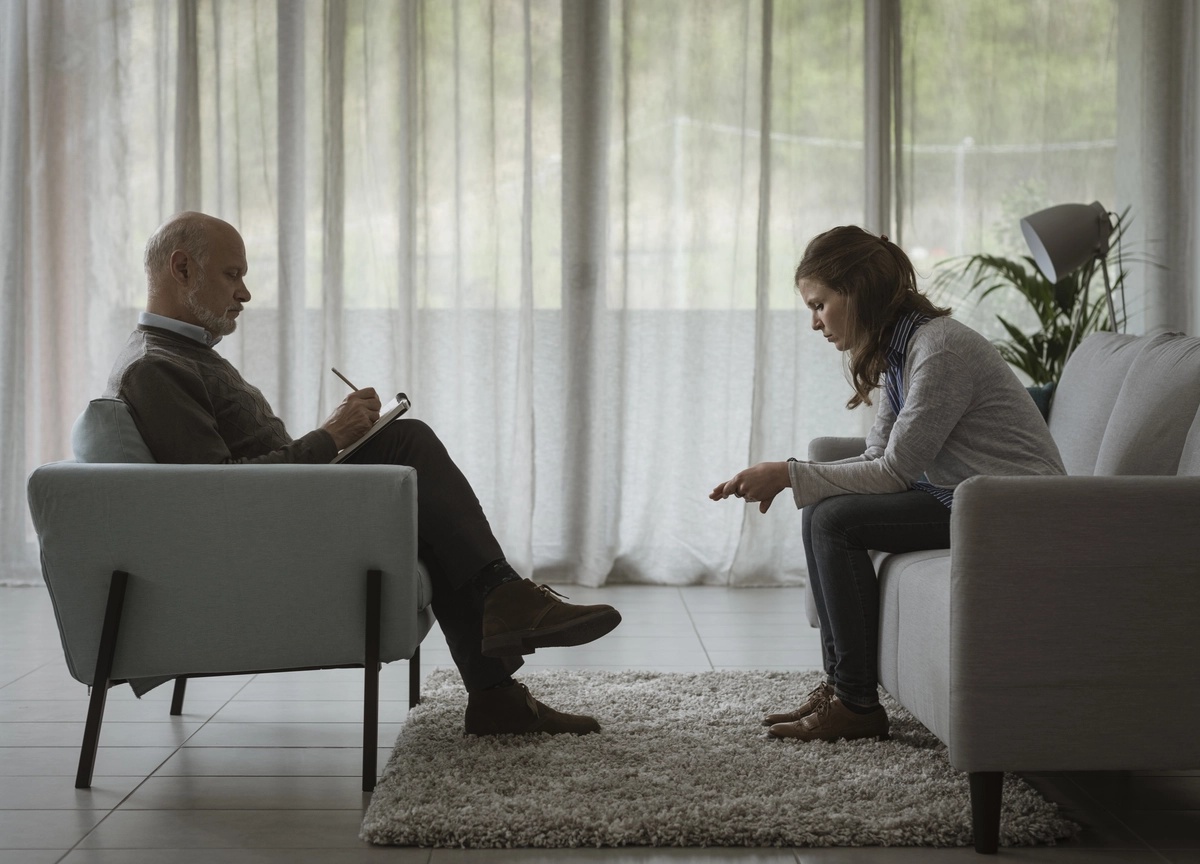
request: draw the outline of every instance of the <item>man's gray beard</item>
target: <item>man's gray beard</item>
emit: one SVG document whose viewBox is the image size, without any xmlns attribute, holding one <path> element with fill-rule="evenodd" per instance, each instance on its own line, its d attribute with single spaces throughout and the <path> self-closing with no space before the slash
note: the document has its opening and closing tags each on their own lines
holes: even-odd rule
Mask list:
<svg viewBox="0 0 1200 864">
<path fill-rule="evenodd" d="M 202 276 L 188 292 L 185 296 L 185 304 L 187 308 L 197 319 L 203 328 L 217 336 L 227 336 L 235 331 L 237 324 L 236 320 L 216 315 L 201 305 L 198 299 L 200 293 L 206 283 Z"/>
</svg>

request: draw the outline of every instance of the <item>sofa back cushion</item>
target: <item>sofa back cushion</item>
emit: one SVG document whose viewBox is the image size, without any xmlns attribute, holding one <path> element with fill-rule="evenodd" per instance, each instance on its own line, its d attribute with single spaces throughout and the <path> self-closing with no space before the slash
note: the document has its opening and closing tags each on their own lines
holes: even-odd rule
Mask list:
<svg viewBox="0 0 1200 864">
<path fill-rule="evenodd" d="M 1179 471 L 1181 455 L 1200 406 L 1200 340 L 1175 333 L 1165 333 L 1145 338 L 1145 346 L 1131 365 L 1113 409 L 1098 454 L 1094 474 L 1099 475 L 1174 475 Z"/>
<path fill-rule="evenodd" d="M 1130 335 L 1103 332 L 1093 334 L 1084 339 L 1069 358 L 1054 394 L 1048 421 L 1050 431 L 1058 447 L 1068 475 L 1093 475 L 1097 459 L 1108 422 L 1129 369 L 1135 358 L 1145 346 L 1146 339 Z"/>
<path fill-rule="evenodd" d="M 1178 476 L 1200 476 L 1200 410 L 1199 408 L 1184 443 L 1177 472 Z"/>
<path fill-rule="evenodd" d="M 83 463 L 155 463 L 154 459 L 138 430 L 126 403 L 118 399 L 100 398 L 91 401 L 76 421 L 72 429 L 71 440 L 75 461 Z"/>
</svg>

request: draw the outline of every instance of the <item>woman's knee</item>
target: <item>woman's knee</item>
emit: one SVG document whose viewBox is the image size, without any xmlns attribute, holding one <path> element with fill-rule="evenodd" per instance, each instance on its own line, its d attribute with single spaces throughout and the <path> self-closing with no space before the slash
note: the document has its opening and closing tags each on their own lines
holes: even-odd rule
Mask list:
<svg viewBox="0 0 1200 864">
<path fill-rule="evenodd" d="M 851 520 L 852 502 L 847 500 L 856 497 L 852 495 L 842 495 L 824 499 L 806 508 L 804 512 L 805 531 L 813 537 L 832 537 L 843 536 Z"/>
</svg>

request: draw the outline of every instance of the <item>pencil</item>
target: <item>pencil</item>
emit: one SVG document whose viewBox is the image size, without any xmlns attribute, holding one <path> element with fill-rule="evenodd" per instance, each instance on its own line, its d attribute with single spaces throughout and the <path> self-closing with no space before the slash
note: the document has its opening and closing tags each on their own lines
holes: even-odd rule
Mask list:
<svg viewBox="0 0 1200 864">
<path fill-rule="evenodd" d="M 358 388 L 347 378 L 335 368 L 331 366 L 331 371 L 336 375 L 343 381 L 353 390 L 357 392 L 359 388 Z"/>
</svg>

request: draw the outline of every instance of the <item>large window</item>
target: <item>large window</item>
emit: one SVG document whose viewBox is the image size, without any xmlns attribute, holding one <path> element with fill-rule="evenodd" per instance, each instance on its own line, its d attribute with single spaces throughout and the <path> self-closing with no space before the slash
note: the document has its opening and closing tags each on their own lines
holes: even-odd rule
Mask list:
<svg viewBox="0 0 1200 864">
<path fill-rule="evenodd" d="M 108 369 L 144 301 L 141 248 L 154 227 L 178 209 L 201 209 L 233 221 L 247 241 L 253 302 L 220 350 L 259 386 L 296 436 L 322 422 L 344 393 L 331 364 L 368 383 L 413 394 L 415 415 L 435 426 L 476 487 L 509 556 L 527 572 L 571 580 L 775 582 L 804 578 L 797 514 L 782 498 L 766 517 L 706 499 L 715 484 L 754 461 L 802 456 L 811 437 L 862 433 L 871 411 L 847 412 L 842 358 L 814 335 L 791 284 L 795 264 L 810 237 L 837 224 L 864 223 L 868 197 L 886 188 L 899 209 L 892 232 L 928 276 L 941 260 L 979 251 L 1022 253 L 1016 219 L 1047 204 L 1098 199 L 1115 210 L 1116 0 L 348 0 L 344 2 L 15 0 L 0 11 L 5 82 L 3 174 L 23 184 L 3 201 L 6 318 L 1 322 L 6 370 L 0 452 L 7 454 L 2 534 L 8 570 L 36 568 L 19 479 L 35 465 L 69 455 L 69 426 L 86 401 L 104 389 Z M 899 73 L 898 157 L 888 173 L 869 174 L 868 68 Z M 880 8 L 898 12 L 899 63 L 868 64 L 880 48 L 865 19 Z M 949 298 L 961 317 L 990 332 L 995 311 L 959 294 Z"/>
</svg>

